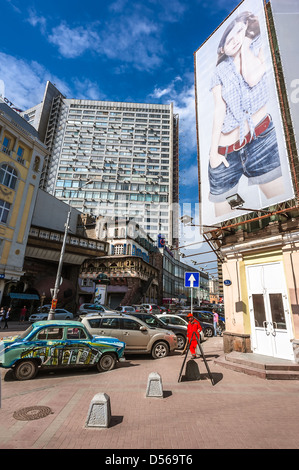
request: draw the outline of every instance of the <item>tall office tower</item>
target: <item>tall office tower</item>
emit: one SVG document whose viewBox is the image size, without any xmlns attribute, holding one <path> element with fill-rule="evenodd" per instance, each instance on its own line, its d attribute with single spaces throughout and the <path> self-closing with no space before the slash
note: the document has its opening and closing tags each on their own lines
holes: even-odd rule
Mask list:
<svg viewBox="0 0 299 470">
<path fill-rule="evenodd" d="M 179 196 L 178 165 L 178 115 L 174 115 L 172 105 L 67 99 L 48 81 L 42 103 L 26 111 L 30 123 L 37 128 L 49 151 L 49 158 L 45 163 L 41 181 L 41 188 L 61 199 L 67 199 L 68 203 L 85 213 L 97 215 L 133 218 L 154 240 L 161 232 L 170 246 L 177 244 L 178 204 Z"/>
</svg>

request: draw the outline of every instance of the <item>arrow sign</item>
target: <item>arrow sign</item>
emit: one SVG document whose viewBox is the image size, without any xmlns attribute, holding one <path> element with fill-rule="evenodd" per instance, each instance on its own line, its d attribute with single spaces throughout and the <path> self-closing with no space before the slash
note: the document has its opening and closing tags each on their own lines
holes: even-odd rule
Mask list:
<svg viewBox="0 0 299 470">
<path fill-rule="evenodd" d="M 188 272 L 190 273 L 185 273 L 185 287 L 199 287 L 199 273 L 197 272 Z"/>
<path fill-rule="evenodd" d="M 190 287 L 193 287 L 194 281 L 196 281 L 196 280 L 193 274 L 189 277 L 189 279 L 188 280 L 190 284 Z"/>
</svg>

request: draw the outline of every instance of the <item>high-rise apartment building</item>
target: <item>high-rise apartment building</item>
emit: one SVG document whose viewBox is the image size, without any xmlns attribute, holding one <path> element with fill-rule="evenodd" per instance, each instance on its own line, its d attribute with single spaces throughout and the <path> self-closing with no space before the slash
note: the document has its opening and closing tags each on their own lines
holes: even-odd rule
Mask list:
<svg viewBox="0 0 299 470">
<path fill-rule="evenodd" d="M 39 105 L 26 111 L 30 122 L 39 132 L 49 151 L 49 156 L 45 163 L 41 180 L 41 188 L 61 199 L 85 213 L 128 219 L 133 218 L 152 238 L 157 239 L 158 234 L 163 234 L 168 244 L 175 245 L 178 237 L 177 228 L 179 187 L 178 176 L 178 116 L 174 114 L 172 105 L 67 99 L 48 81 L 43 100 Z"/>
</svg>

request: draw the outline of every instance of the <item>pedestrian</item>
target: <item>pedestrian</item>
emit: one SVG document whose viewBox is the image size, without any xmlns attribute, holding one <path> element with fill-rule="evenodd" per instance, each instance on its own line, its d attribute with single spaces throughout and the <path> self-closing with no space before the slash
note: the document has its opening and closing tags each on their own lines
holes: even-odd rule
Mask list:
<svg viewBox="0 0 299 470">
<path fill-rule="evenodd" d="M 217 336 L 218 326 L 219 318 L 218 314 L 215 309 L 212 310 L 213 316 L 213 320 L 214 332 L 214 336 Z"/>
<path fill-rule="evenodd" d="M 4 329 L 7 328 L 8 330 L 8 322 L 11 311 L 11 310 L 10 306 L 5 313 L 4 320 L 5 321 L 4 325 Z"/>
<path fill-rule="evenodd" d="M 190 344 L 190 350 L 192 359 L 196 359 L 196 348 L 198 344 L 197 340 L 200 340 L 200 331 L 202 331 L 202 328 L 199 322 L 194 317 L 192 313 L 187 314 L 188 321 L 187 332 L 187 337 Z"/>
<path fill-rule="evenodd" d="M 26 315 L 27 311 L 27 309 L 25 305 L 21 310 L 20 315 L 20 322 L 24 322 L 25 320 Z"/>
<path fill-rule="evenodd" d="M 4 308 L 2 307 L 0 311 L 0 323 L 4 320 L 5 312 Z M 1 330 L 1 326 L 0 328 Z"/>
</svg>

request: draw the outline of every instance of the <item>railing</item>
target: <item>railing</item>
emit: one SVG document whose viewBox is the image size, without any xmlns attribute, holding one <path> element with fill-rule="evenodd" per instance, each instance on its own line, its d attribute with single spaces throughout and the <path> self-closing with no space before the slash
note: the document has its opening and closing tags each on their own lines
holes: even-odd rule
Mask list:
<svg viewBox="0 0 299 470">
<path fill-rule="evenodd" d="M 2 152 L 9 156 L 26 168 L 28 168 L 29 164 L 29 162 L 23 158 L 16 154 L 16 152 L 11 150 L 8 148 L 4 146 L 0 147 Z"/>
</svg>

